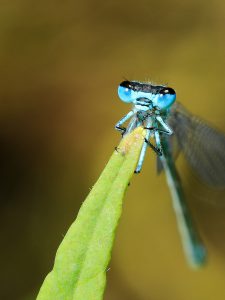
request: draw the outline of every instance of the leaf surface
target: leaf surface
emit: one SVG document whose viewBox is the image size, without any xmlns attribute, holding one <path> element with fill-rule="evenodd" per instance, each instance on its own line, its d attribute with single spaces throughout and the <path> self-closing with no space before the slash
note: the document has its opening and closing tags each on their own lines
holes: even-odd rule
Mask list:
<svg viewBox="0 0 225 300">
<path fill-rule="evenodd" d="M 106 281 L 106 271 L 109 263 L 116 230 L 122 211 L 122 205 L 124 196 L 128 185 L 136 167 L 144 140 L 143 137 L 144 132 L 143 128 L 139 127 L 122 139 L 119 145 L 113 154 L 101 175 L 82 205 L 76 219 L 69 229 L 57 251 L 53 270 L 49 273 L 45 279 L 36 300 L 99 300 L 103 298 Z"/>
</svg>

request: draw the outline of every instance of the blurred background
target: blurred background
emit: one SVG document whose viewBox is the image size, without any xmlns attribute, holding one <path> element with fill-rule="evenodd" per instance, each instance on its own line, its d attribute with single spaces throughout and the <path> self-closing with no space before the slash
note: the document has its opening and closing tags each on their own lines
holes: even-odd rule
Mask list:
<svg viewBox="0 0 225 300">
<path fill-rule="evenodd" d="M 0 299 L 34 299 L 45 277 L 52 267 L 56 250 L 67 230 L 75 218 L 82 202 L 97 179 L 120 139 L 119 133 L 114 130 L 114 124 L 131 108 L 118 99 L 117 86 L 124 78 L 142 81 L 149 80 L 160 84 L 167 83 L 176 89 L 178 99 L 189 111 L 202 117 L 221 130 L 225 131 L 225 38 L 225 1 L 214 0 L 128 1 L 55 1 L 1 0 L 0 11 L 0 128 L 1 264 L 1 278 Z M 225 195 L 223 191 L 210 190 L 197 180 L 181 155 L 178 160 L 178 168 L 182 177 L 189 205 L 208 250 L 209 257 L 207 266 L 198 271 L 190 270 L 184 258 L 164 174 L 156 176 L 155 155 L 149 150 L 142 173 L 134 177 L 126 195 L 122 217 L 118 230 L 111 260 L 105 299 L 142 300 L 198 300 L 225 299 Z"/>
</svg>

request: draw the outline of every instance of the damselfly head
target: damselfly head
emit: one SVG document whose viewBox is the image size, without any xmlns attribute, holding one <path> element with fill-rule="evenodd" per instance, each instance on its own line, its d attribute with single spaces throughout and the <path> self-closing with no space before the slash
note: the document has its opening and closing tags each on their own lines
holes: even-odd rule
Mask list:
<svg viewBox="0 0 225 300">
<path fill-rule="evenodd" d="M 153 103 L 153 106 L 156 106 L 163 110 L 167 109 L 173 104 L 176 99 L 176 95 L 175 90 L 169 87 L 166 87 L 162 85 L 154 85 L 147 83 L 143 83 L 135 81 L 130 81 L 126 80 L 121 83 L 118 88 L 118 94 L 121 100 L 126 103 L 133 103 L 139 105 L 139 109 L 140 108 L 140 104 L 137 99 L 145 99 L 143 102 L 143 109 L 146 110 L 146 102 L 150 102 Z"/>
</svg>

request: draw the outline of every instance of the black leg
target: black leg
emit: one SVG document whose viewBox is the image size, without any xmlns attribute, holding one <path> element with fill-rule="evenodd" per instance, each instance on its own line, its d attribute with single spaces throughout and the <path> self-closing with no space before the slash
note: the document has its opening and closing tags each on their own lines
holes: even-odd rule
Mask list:
<svg viewBox="0 0 225 300">
<path fill-rule="evenodd" d="M 115 129 L 121 132 L 122 136 L 125 134 L 126 130 L 126 128 L 124 127 L 119 126 L 115 126 Z"/>
<path fill-rule="evenodd" d="M 145 140 L 145 141 L 150 148 L 158 155 L 161 156 L 162 154 L 162 150 L 158 148 L 157 148 L 150 142 L 146 139 Z"/>
<path fill-rule="evenodd" d="M 155 127 L 144 127 L 144 129 L 155 131 L 156 130 L 159 132 L 168 134 L 169 132 L 163 129 L 159 129 Z"/>
</svg>

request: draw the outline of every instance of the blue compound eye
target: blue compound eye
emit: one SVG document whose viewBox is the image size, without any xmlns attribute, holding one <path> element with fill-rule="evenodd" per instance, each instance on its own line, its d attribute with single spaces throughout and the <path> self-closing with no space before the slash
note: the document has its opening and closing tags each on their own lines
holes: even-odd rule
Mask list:
<svg viewBox="0 0 225 300">
<path fill-rule="evenodd" d="M 120 98 L 123 102 L 130 103 L 134 101 L 135 99 L 135 93 L 131 88 L 130 83 L 129 81 L 125 81 L 121 83 L 118 88 L 118 94 Z"/>
<path fill-rule="evenodd" d="M 127 103 L 129 103 L 133 101 L 132 96 L 132 91 L 131 89 L 119 86 L 118 89 L 118 94 L 121 100 Z"/>
<path fill-rule="evenodd" d="M 176 99 L 176 93 L 172 88 L 166 87 L 160 91 L 159 96 L 157 100 L 157 105 L 162 109 L 167 109 L 173 104 Z"/>
</svg>

